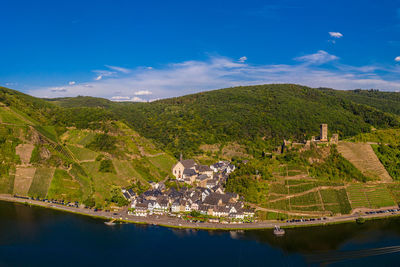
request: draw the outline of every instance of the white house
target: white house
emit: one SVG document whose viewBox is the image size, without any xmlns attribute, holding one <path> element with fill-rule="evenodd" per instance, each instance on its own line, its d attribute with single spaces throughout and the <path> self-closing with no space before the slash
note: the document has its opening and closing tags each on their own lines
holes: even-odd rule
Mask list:
<svg viewBox="0 0 400 267">
<path fill-rule="evenodd" d="M 138 203 L 136 206 L 134 212 L 132 213 L 136 216 L 146 217 L 147 216 L 148 208 L 147 204 L 145 203 Z"/>
<path fill-rule="evenodd" d="M 229 164 L 226 169 L 227 170 L 225 170 L 227 174 L 229 174 L 235 170 L 235 165 L 231 164 Z"/>
<path fill-rule="evenodd" d="M 173 204 L 172 202 L 171 208 L 171 212 L 175 213 L 179 213 L 180 211 L 180 203 L 178 202 L 174 202 Z"/>
</svg>

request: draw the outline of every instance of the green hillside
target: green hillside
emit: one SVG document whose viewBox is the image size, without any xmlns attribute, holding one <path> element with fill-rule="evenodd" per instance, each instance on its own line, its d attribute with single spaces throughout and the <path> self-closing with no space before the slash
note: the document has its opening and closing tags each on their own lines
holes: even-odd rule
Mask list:
<svg viewBox="0 0 400 267">
<path fill-rule="evenodd" d="M 297 215 L 318 216 L 350 212 L 353 208 L 390 206 L 399 201 L 399 193 L 397 164 L 400 120 L 398 110 L 399 99 L 398 94 L 375 91 L 338 91 L 330 89 L 318 89 L 289 84 L 279 84 L 228 88 L 147 103 L 118 103 L 99 98 L 78 96 L 74 98 L 38 99 L 7 88 L 0 88 L 0 159 L 3 163 L 0 168 L 0 193 L 18 194 L 69 201 L 78 201 L 102 207 L 119 204 L 111 202 L 118 187 L 131 187 L 141 192 L 149 187 L 149 181 L 160 181 L 170 176 L 170 169 L 181 152 L 185 158 L 192 157 L 203 163 L 209 164 L 222 159 L 233 161 L 237 168 L 227 181 L 226 187 L 228 191 L 238 192 L 246 201 L 276 212 L 260 215 L 269 218 L 284 218 Z M 333 145 L 314 145 L 306 149 L 296 144 L 291 145 L 281 154 L 274 152 L 283 140 L 302 141 L 319 135 L 319 123 L 328 123 L 329 134 L 338 133 L 341 139 L 354 142 L 370 141 L 382 144 L 373 147 L 379 160 L 395 182 L 381 184 L 380 177 L 370 176 L 350 161 Z"/>
<path fill-rule="evenodd" d="M 390 108 L 380 110 L 380 104 L 374 107 L 353 101 L 350 96 L 340 91 L 324 90 L 289 84 L 265 85 L 229 88 L 162 100 L 150 103 L 116 103 L 110 107 L 113 112 L 123 118 L 141 134 L 146 137 L 152 139 L 177 156 L 181 152 L 191 155 L 201 152 L 200 145 L 205 144 L 215 144 L 224 145 L 228 143 L 236 142 L 244 146 L 249 154 L 256 156 L 265 150 L 270 150 L 284 139 L 303 140 L 319 133 L 319 123 L 328 123 L 330 133 L 339 133 L 341 137 L 348 137 L 371 131 L 371 127 L 383 129 L 400 126 L 398 115 L 385 112 Z M 394 96 L 389 105 L 394 108 L 400 103 Z"/>
<path fill-rule="evenodd" d="M 68 201 L 93 202 L 99 207 L 106 207 L 112 204 L 111 188 L 136 186 L 140 183 L 140 188 L 150 187 L 148 181 L 155 181 L 162 180 L 169 176 L 171 167 L 175 161 L 173 157 L 157 148 L 153 143 L 141 136 L 134 130 L 122 122 L 114 119 L 115 115 L 110 111 L 100 107 L 83 107 L 63 108 L 41 99 L 36 98 L 5 88 L 0 88 L 0 159 L 2 163 L 0 169 L 0 193 L 14 194 Z"/>
<path fill-rule="evenodd" d="M 52 100 L 56 104 L 65 107 L 102 107 L 113 112 L 118 118 L 122 118 L 143 136 L 152 139 L 164 148 L 177 156 L 182 152 L 189 156 L 205 152 L 201 148 L 201 144 L 218 144 L 217 150 L 222 150 L 227 144 L 238 143 L 244 147 L 248 153 L 257 156 L 263 151 L 270 150 L 284 139 L 303 140 L 319 133 L 319 123 L 328 123 L 330 133 L 339 133 L 341 137 L 350 137 L 362 133 L 369 133 L 372 127 L 380 129 L 396 128 L 400 126 L 399 118 L 400 110 L 400 94 L 383 92 L 375 90 L 364 90 L 344 91 L 329 89 L 318 89 L 292 84 L 277 84 L 229 88 L 190 95 L 147 103 L 114 103 L 104 99 L 89 97 L 63 98 Z"/>
</svg>

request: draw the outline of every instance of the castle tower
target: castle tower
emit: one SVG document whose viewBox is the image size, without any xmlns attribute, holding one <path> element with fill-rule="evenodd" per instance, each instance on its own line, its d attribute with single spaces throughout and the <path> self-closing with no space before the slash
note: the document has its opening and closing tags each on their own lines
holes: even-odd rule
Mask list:
<svg viewBox="0 0 400 267">
<path fill-rule="evenodd" d="M 328 140 L 328 125 L 326 124 L 321 124 L 320 127 L 320 141 L 325 142 L 329 141 Z"/>
</svg>

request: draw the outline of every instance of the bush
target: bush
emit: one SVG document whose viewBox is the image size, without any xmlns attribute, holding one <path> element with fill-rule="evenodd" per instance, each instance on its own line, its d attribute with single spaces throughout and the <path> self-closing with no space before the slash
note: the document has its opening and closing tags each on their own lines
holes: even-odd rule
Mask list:
<svg viewBox="0 0 400 267">
<path fill-rule="evenodd" d="M 364 224 L 365 223 L 365 219 L 361 217 L 360 217 L 356 219 L 357 224 Z"/>
<path fill-rule="evenodd" d="M 97 156 L 95 160 L 98 161 L 100 161 L 104 159 L 106 157 L 102 154 L 101 154 Z"/>
<path fill-rule="evenodd" d="M 86 148 L 97 151 L 100 151 L 112 153 L 116 150 L 116 146 L 117 140 L 114 136 L 112 136 L 105 134 L 96 134 L 93 141 L 91 141 L 87 146 L 86 144 Z"/>
<path fill-rule="evenodd" d="M 31 155 L 30 162 L 31 163 L 39 163 L 41 158 L 40 157 L 40 147 L 37 145 L 36 145 L 33 150 Z"/>
<path fill-rule="evenodd" d="M 347 160 L 337 151 L 336 146 L 332 146 L 330 155 L 326 159 L 324 163 L 318 164 L 314 164 L 310 169 L 310 174 L 312 177 L 329 179 L 330 180 L 342 180 L 349 181 L 356 180 L 362 182 L 367 182 L 367 177 L 362 174 L 360 170 L 359 170 L 352 164 Z"/>
<path fill-rule="evenodd" d="M 129 201 L 125 199 L 120 188 L 116 187 L 114 187 L 111 191 L 111 197 L 110 201 L 117 204 L 119 207 L 126 206 L 129 204 Z"/>
<path fill-rule="evenodd" d="M 83 204 L 87 207 L 91 208 L 95 207 L 96 203 L 95 204 L 95 199 L 92 197 L 91 197 L 87 198 L 87 199 L 83 201 Z"/>
<path fill-rule="evenodd" d="M 105 159 L 100 162 L 99 172 L 108 173 L 116 173 L 114 166 L 112 162 L 113 161 L 109 159 Z"/>
</svg>

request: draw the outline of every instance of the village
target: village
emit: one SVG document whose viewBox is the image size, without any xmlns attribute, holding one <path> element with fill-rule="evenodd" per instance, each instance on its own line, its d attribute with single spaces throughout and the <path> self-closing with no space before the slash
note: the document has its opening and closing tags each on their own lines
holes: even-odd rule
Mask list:
<svg viewBox="0 0 400 267">
<path fill-rule="evenodd" d="M 189 159 L 183 160 L 181 155 L 180 160 L 172 167 L 172 173 L 177 181 L 186 185 L 178 190 L 173 187 L 167 188 L 163 182 L 154 183 L 150 183 L 151 189 L 139 195 L 138 195 L 131 189 L 128 190 L 122 189 L 123 196 L 131 203 L 128 214 L 134 216 L 145 217 L 153 215 L 165 215 L 192 220 L 206 220 L 210 222 L 249 222 L 254 220 L 254 210 L 245 207 L 244 203 L 236 193 L 225 192 L 224 186 L 229 175 L 235 170 L 236 166 L 227 161 L 220 161 L 209 166 L 196 163 L 194 159 Z M 328 141 L 328 124 L 320 124 L 320 137 L 313 137 L 305 143 L 294 143 L 284 140 L 283 145 L 276 151 L 280 153 L 294 146 L 299 145 L 304 149 L 309 149 L 312 144 L 326 144 Z M 338 135 L 334 133 L 329 143 L 338 143 Z"/>
<path fill-rule="evenodd" d="M 172 167 L 172 172 L 177 182 L 183 183 L 186 185 L 178 190 L 173 187 L 167 188 L 163 182 L 155 183 L 151 183 L 152 188 L 138 196 L 132 189 L 127 190 L 123 189 L 122 192 L 125 198 L 131 202 L 128 215 L 143 217 L 154 215 L 165 215 L 197 221 L 222 222 L 251 222 L 254 218 L 254 211 L 245 207 L 238 194 L 234 193 L 225 192 L 224 185 L 230 173 L 235 170 L 235 166 L 227 161 L 220 161 L 210 166 L 206 165 L 199 165 L 192 159 L 183 160 L 182 158 Z"/>
</svg>

